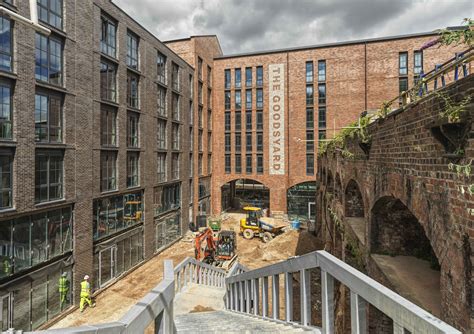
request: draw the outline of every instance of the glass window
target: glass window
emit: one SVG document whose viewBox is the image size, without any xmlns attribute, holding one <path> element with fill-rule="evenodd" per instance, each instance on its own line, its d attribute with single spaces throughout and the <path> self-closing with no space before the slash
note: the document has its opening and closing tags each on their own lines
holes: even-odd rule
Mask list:
<svg viewBox="0 0 474 334">
<path fill-rule="evenodd" d="M 311 131 L 306 131 L 306 149 L 308 153 L 314 151 L 314 133 L 311 129 Z"/>
<path fill-rule="evenodd" d="M 306 128 L 314 128 L 314 109 L 312 108 L 306 108 Z"/>
<path fill-rule="evenodd" d="M 325 140 L 326 138 L 326 130 L 319 130 L 318 133 L 318 139 L 321 140 Z"/>
<path fill-rule="evenodd" d="M 231 73 L 230 69 L 226 69 L 225 72 L 225 89 L 230 89 L 231 85 Z"/>
<path fill-rule="evenodd" d="M 198 124 L 199 128 L 203 128 L 203 110 L 202 106 L 199 106 L 198 111 Z"/>
<path fill-rule="evenodd" d="M 198 84 L 198 102 L 201 104 L 203 104 L 203 85 L 200 81 Z"/>
<path fill-rule="evenodd" d="M 12 175 L 13 163 L 13 155 L 9 152 L 0 152 L 0 209 L 3 209 L 12 207 L 12 199 L 13 179 Z"/>
<path fill-rule="evenodd" d="M 251 131 L 252 129 L 252 112 L 250 111 L 248 111 L 244 114 L 246 114 L 246 129 L 247 131 Z"/>
<path fill-rule="evenodd" d="M 1 246 L 0 250 L 2 270 L 0 270 L 0 278 L 2 278 L 11 275 L 13 272 L 13 258 L 14 252 L 12 248 L 12 221 L 9 220 L 0 222 L 0 238 Z"/>
<path fill-rule="evenodd" d="M 38 16 L 39 20 L 52 26 L 59 29 L 62 29 L 62 19 L 63 13 L 62 6 L 62 0 L 37 0 L 38 10 Z"/>
<path fill-rule="evenodd" d="M 231 150 L 231 137 L 230 133 L 226 133 L 225 136 L 225 150 L 226 152 L 230 152 Z"/>
<path fill-rule="evenodd" d="M 38 142 L 43 142 L 60 143 L 62 140 L 62 102 L 60 96 L 37 93 L 35 96 L 35 140 Z"/>
<path fill-rule="evenodd" d="M 263 166 L 263 154 L 257 154 L 257 174 L 263 174 L 264 169 Z"/>
<path fill-rule="evenodd" d="M 248 152 L 252 151 L 252 134 L 251 132 L 247 132 L 246 135 L 246 151 Z"/>
<path fill-rule="evenodd" d="M 134 187 L 139 185 L 139 152 L 128 152 L 127 155 L 127 187 Z"/>
<path fill-rule="evenodd" d="M 180 125 L 175 123 L 173 123 L 172 126 L 172 134 L 171 132 L 172 138 L 172 149 L 175 150 L 179 150 L 180 148 Z"/>
<path fill-rule="evenodd" d="M 246 86 L 251 87 L 252 85 L 252 69 L 251 67 L 247 67 L 245 71 L 246 85 Z"/>
<path fill-rule="evenodd" d="M 116 66 L 110 63 L 105 61 L 101 61 L 101 65 L 100 74 L 101 78 L 100 82 L 101 98 L 105 100 L 116 102 Z"/>
<path fill-rule="evenodd" d="M 173 90 L 180 91 L 180 70 L 179 65 L 178 65 L 174 63 L 172 65 L 172 78 L 171 76 L 172 83 Z"/>
<path fill-rule="evenodd" d="M 167 122 L 166 120 L 158 119 L 157 139 L 158 147 L 160 149 L 166 149 L 166 134 Z"/>
<path fill-rule="evenodd" d="M 261 111 L 257 111 L 256 114 L 256 129 L 259 130 L 263 130 L 263 112 Z"/>
<path fill-rule="evenodd" d="M 235 88 L 241 88 L 241 69 L 239 68 L 237 69 L 235 69 Z"/>
<path fill-rule="evenodd" d="M 257 150 L 258 152 L 262 152 L 263 150 L 263 133 L 261 132 L 257 132 Z"/>
<path fill-rule="evenodd" d="M 231 131 L 231 117 L 230 112 L 225 112 L 225 131 Z"/>
<path fill-rule="evenodd" d="M 313 85 L 307 85 L 306 88 L 306 104 L 309 105 L 313 105 L 314 101 Z"/>
<path fill-rule="evenodd" d="M 194 114 L 194 106 L 192 101 L 190 101 L 189 106 L 189 125 L 192 126 L 193 126 Z"/>
<path fill-rule="evenodd" d="M 324 60 L 319 60 L 318 63 L 318 80 L 319 82 L 323 82 L 326 81 L 326 61 Z"/>
<path fill-rule="evenodd" d="M 135 148 L 139 147 L 139 115 L 136 113 L 129 112 L 128 114 L 127 129 L 127 146 Z"/>
<path fill-rule="evenodd" d="M 257 77 L 256 81 L 257 86 L 263 86 L 263 68 L 262 66 L 258 66 L 256 69 L 256 75 Z"/>
<path fill-rule="evenodd" d="M 247 89 L 246 92 L 246 109 L 251 109 L 252 107 L 252 91 L 251 89 Z"/>
<path fill-rule="evenodd" d="M 178 94 L 174 93 L 172 95 L 171 103 L 172 103 L 171 107 L 172 111 L 172 116 L 174 120 L 180 120 L 180 97 Z"/>
<path fill-rule="evenodd" d="M 190 146 L 190 151 L 193 151 L 194 149 L 194 132 L 192 127 L 190 127 L 189 130 L 190 145 L 189 148 Z"/>
<path fill-rule="evenodd" d="M 240 152 L 241 150 L 241 133 L 236 133 L 235 136 L 235 150 L 236 152 Z"/>
<path fill-rule="evenodd" d="M 241 108 L 241 91 L 239 90 L 240 91 L 235 91 L 235 108 L 236 110 L 240 110 Z"/>
<path fill-rule="evenodd" d="M 241 160 L 241 156 L 240 154 L 236 154 L 235 157 L 235 173 L 239 173 L 239 175 L 242 171 Z"/>
<path fill-rule="evenodd" d="M 208 174 L 211 174 L 212 172 L 212 156 L 210 153 L 208 156 L 207 164 Z"/>
<path fill-rule="evenodd" d="M 173 153 L 172 156 L 171 166 L 172 174 L 172 178 L 175 179 L 179 179 L 180 169 L 180 155 L 177 153 Z"/>
<path fill-rule="evenodd" d="M 207 100 L 208 108 L 211 109 L 212 109 L 212 91 L 213 90 L 209 89 L 207 91 Z"/>
<path fill-rule="evenodd" d="M 240 110 L 239 112 L 235 112 L 235 131 L 241 131 L 242 125 L 242 118 Z"/>
<path fill-rule="evenodd" d="M 407 75 L 408 73 L 408 53 L 406 52 L 400 52 L 399 55 L 399 75 Z"/>
<path fill-rule="evenodd" d="M 257 89 L 256 92 L 256 105 L 257 109 L 262 109 L 263 107 L 263 90 L 261 89 Z"/>
<path fill-rule="evenodd" d="M 166 65 L 167 57 L 161 53 L 159 51 L 157 54 L 157 71 L 158 81 L 164 84 L 166 84 Z"/>
<path fill-rule="evenodd" d="M 414 74 L 418 75 L 423 72 L 423 55 L 422 51 L 414 51 Z"/>
<path fill-rule="evenodd" d="M 326 104 L 326 84 L 318 84 L 318 103 L 321 104 Z"/>
<path fill-rule="evenodd" d="M 247 174 L 251 174 L 252 172 L 252 156 L 251 154 L 247 154 L 246 157 L 246 172 Z"/>
<path fill-rule="evenodd" d="M 116 167 L 117 153 L 112 151 L 101 151 L 101 192 L 114 190 L 117 188 L 116 181 Z"/>
<path fill-rule="evenodd" d="M 230 154 L 226 154 L 225 157 L 225 173 L 231 173 L 231 156 Z"/>
<path fill-rule="evenodd" d="M 106 146 L 113 146 L 113 147 L 117 146 L 117 137 L 116 116 L 117 114 L 115 109 L 105 106 L 101 106 L 101 145 Z"/>
<path fill-rule="evenodd" d="M 193 155 L 191 152 L 189 155 L 190 166 L 189 171 L 189 177 L 192 178 L 194 173 L 194 166 Z M 190 190 L 192 190 L 192 180 L 190 183 Z M 192 196 L 190 196 L 190 200 L 192 203 Z"/>
<path fill-rule="evenodd" d="M 199 130 L 198 135 L 198 149 L 199 151 L 203 151 L 203 131 L 201 130 Z"/>
<path fill-rule="evenodd" d="M 198 175 L 201 176 L 203 175 L 203 155 L 201 154 L 199 154 L 198 159 Z"/>
<path fill-rule="evenodd" d="M 319 107 L 318 116 L 318 127 L 321 129 L 325 129 L 326 127 L 326 107 Z"/>
<path fill-rule="evenodd" d="M 207 117 L 207 127 L 210 132 L 212 129 L 212 111 L 210 110 L 208 110 Z"/>
<path fill-rule="evenodd" d="M 35 162 L 35 200 L 37 203 L 60 199 L 63 197 L 63 156 L 62 152 L 37 152 Z"/>
<path fill-rule="evenodd" d="M 0 82 L 0 139 L 12 139 L 12 93 L 11 86 L 7 84 Z"/>
<path fill-rule="evenodd" d="M 202 68 L 203 62 L 201 58 L 199 56 L 198 58 L 198 78 L 201 79 L 202 79 Z"/>
<path fill-rule="evenodd" d="M 226 91 L 225 94 L 225 109 L 228 110 L 231 108 L 231 93 L 230 91 Z"/>
<path fill-rule="evenodd" d="M 208 64 L 207 69 L 207 86 L 210 87 L 212 86 L 212 70 L 210 66 Z"/>
<path fill-rule="evenodd" d="M 399 81 L 399 93 L 402 94 L 402 93 L 407 91 L 408 89 L 408 79 L 406 78 L 400 78 Z"/>
<path fill-rule="evenodd" d="M 312 61 L 308 61 L 307 63 L 306 61 L 306 82 L 308 83 L 312 83 L 313 81 L 313 63 Z"/>
<path fill-rule="evenodd" d="M 181 205 L 181 191 L 180 193 L 181 188 L 179 183 L 175 183 L 170 185 L 155 187 L 154 192 L 154 203 L 156 207 L 155 209 L 155 213 L 161 213 L 173 210 L 179 209 Z"/>
<path fill-rule="evenodd" d="M 12 32 L 11 28 L 12 28 L 10 20 L 4 17 L 0 16 L 0 29 L 1 33 L 0 38 L 0 70 L 7 71 L 12 71 Z"/>
<path fill-rule="evenodd" d="M 101 18 L 101 39 L 100 43 L 101 47 L 101 52 L 115 58 L 116 56 L 116 23 L 103 15 Z"/>
<path fill-rule="evenodd" d="M 48 37 L 38 33 L 36 33 L 35 52 L 35 78 L 38 80 L 48 82 L 57 85 L 62 85 L 62 67 L 63 63 L 62 58 L 63 56 L 62 43 L 59 39 L 52 37 Z"/>
<path fill-rule="evenodd" d="M 127 31 L 127 51 L 126 62 L 127 66 L 136 70 L 138 70 L 138 55 L 139 39 L 136 35 L 129 31 Z"/>
<path fill-rule="evenodd" d="M 208 132 L 208 144 L 207 142 L 208 152 L 211 153 L 212 151 L 212 133 L 210 132 Z"/>
<path fill-rule="evenodd" d="M 167 169 L 166 162 L 166 158 L 167 154 L 163 152 L 159 152 L 161 153 L 158 153 L 158 182 L 165 182 L 167 173 L 166 174 Z"/>
<path fill-rule="evenodd" d="M 128 73 L 127 71 L 127 102 L 128 106 L 134 108 L 138 109 L 139 107 L 139 77 L 135 74 L 129 71 Z"/>
<path fill-rule="evenodd" d="M 167 116 L 166 100 L 166 96 L 167 92 L 166 88 L 165 88 L 158 86 L 158 95 L 157 99 L 158 103 L 158 114 L 161 116 Z"/>
<path fill-rule="evenodd" d="M 314 154 L 307 154 L 306 157 L 306 174 L 309 175 L 314 175 Z"/>
</svg>

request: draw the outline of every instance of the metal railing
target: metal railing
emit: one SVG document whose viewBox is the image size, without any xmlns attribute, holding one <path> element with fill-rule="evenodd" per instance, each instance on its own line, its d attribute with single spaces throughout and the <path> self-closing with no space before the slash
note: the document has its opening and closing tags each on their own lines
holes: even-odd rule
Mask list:
<svg viewBox="0 0 474 334">
<path fill-rule="evenodd" d="M 164 260 L 164 275 L 163 279 L 160 283 L 138 302 L 129 309 L 118 321 L 100 324 L 87 325 L 76 327 L 54 329 L 50 329 L 42 331 L 26 332 L 21 332 L 25 334 L 48 334 L 52 333 L 71 334 L 107 334 L 111 333 L 130 334 L 144 333 L 147 328 L 154 323 L 154 333 L 175 333 L 173 310 L 175 296 L 182 291 L 185 286 L 192 283 L 224 288 L 225 282 L 225 276 L 226 272 L 222 269 L 203 263 L 192 258 L 188 257 L 174 268 L 171 260 Z M 18 333 L 12 329 L 3 333 L 8 334 Z"/>
<path fill-rule="evenodd" d="M 274 321 L 294 324 L 293 314 L 293 273 L 299 273 L 300 297 L 300 317 L 299 326 L 311 327 L 311 305 L 318 302 L 311 300 L 311 282 L 310 269 L 319 268 L 321 272 L 322 333 L 334 333 L 335 329 L 334 308 L 334 279 L 350 289 L 351 321 L 351 327 L 352 333 L 367 333 L 367 314 L 368 304 L 372 305 L 393 320 L 394 333 L 404 333 L 404 329 L 408 330 L 413 333 L 462 333 L 411 302 L 340 260 L 325 251 L 317 251 L 301 256 L 292 258 L 278 263 L 254 270 L 232 275 L 226 278 L 226 306 L 228 310 L 255 316 Z M 284 275 L 284 310 L 285 320 L 279 320 L 280 308 L 280 275 Z M 269 278 L 271 278 L 271 305 L 269 296 Z M 272 316 L 268 316 L 271 306 Z"/>
</svg>

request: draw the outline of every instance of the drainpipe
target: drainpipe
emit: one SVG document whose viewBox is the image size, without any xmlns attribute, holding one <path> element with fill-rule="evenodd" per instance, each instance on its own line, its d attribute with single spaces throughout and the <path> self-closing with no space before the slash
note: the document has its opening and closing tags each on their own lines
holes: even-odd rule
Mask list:
<svg viewBox="0 0 474 334">
<path fill-rule="evenodd" d="M 36 0 L 30 0 L 30 15 L 31 19 L 24 17 L 5 7 L 0 5 L 0 14 L 4 14 L 17 21 L 33 27 L 36 30 L 44 34 L 48 35 L 51 33 L 50 29 L 42 26 L 38 23 L 38 19 L 37 6 Z"/>
</svg>

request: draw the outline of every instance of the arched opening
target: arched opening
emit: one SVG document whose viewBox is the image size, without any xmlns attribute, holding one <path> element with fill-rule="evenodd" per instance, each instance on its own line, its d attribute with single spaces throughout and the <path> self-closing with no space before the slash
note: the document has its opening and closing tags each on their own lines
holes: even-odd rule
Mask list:
<svg viewBox="0 0 474 334">
<path fill-rule="evenodd" d="M 263 184 L 257 181 L 249 179 L 238 179 L 226 183 L 221 188 L 221 196 L 222 210 L 239 210 L 245 206 L 255 206 L 264 209 L 268 209 L 270 206 L 270 190 Z"/>
<path fill-rule="evenodd" d="M 301 220 L 308 220 L 314 223 L 316 216 L 316 192 L 317 188 L 316 181 L 310 181 L 295 185 L 287 190 L 287 208 L 289 219 L 292 220 L 296 219 Z"/>
<path fill-rule="evenodd" d="M 365 235 L 366 227 L 365 220 L 364 203 L 361 192 L 358 185 L 354 180 L 350 180 L 345 190 L 344 197 L 344 207 L 345 211 L 344 215 L 346 220 L 352 228 L 361 243 L 365 244 Z"/>
<path fill-rule="evenodd" d="M 437 258 L 426 235 L 423 227 L 407 206 L 398 199 L 390 196 L 386 196 L 378 200 L 372 208 L 372 215 L 370 241 L 372 257 L 398 293 L 437 316 L 441 314 L 440 275 L 440 266 Z"/>
</svg>

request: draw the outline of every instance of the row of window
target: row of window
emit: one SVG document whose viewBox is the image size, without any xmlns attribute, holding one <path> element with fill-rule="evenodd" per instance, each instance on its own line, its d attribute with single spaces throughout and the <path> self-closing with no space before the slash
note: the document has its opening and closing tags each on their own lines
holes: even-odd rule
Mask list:
<svg viewBox="0 0 474 334">
<path fill-rule="evenodd" d="M 319 105 L 324 104 L 326 104 L 326 84 L 324 83 L 320 83 L 317 85 L 318 89 L 318 103 Z M 306 87 L 306 104 L 309 105 L 313 105 L 314 103 L 314 89 L 313 84 L 307 84 Z"/>
<path fill-rule="evenodd" d="M 242 154 L 235 154 L 234 159 L 234 172 L 238 174 L 242 172 Z M 247 174 L 253 174 L 253 158 L 252 154 L 246 154 L 245 157 L 246 162 L 245 169 Z M 263 154 L 256 154 L 256 174 L 263 174 L 264 170 L 263 163 Z M 230 174 L 232 170 L 231 167 L 231 154 L 225 154 L 225 173 Z"/>
<path fill-rule="evenodd" d="M 111 107 L 103 105 L 101 108 L 101 112 L 100 127 L 101 131 L 100 135 L 101 141 L 101 145 L 104 147 L 118 147 L 117 115 L 117 110 Z M 140 144 L 139 135 L 139 114 L 134 112 L 127 112 L 127 125 L 126 129 L 127 135 L 127 148 L 138 148 Z"/>
<path fill-rule="evenodd" d="M 158 119 L 157 137 L 158 149 L 163 150 L 168 150 L 167 143 L 167 121 L 163 119 Z M 172 150 L 180 150 L 180 146 L 181 130 L 180 124 L 175 123 L 171 123 L 171 139 L 172 147 L 171 145 Z"/>
<path fill-rule="evenodd" d="M 236 110 L 242 110 L 242 101 L 241 90 L 236 90 L 234 93 L 234 101 Z M 256 91 L 256 109 L 263 109 L 263 89 L 259 88 Z M 246 89 L 245 92 L 245 109 L 252 109 L 252 89 Z M 225 103 L 225 109 L 227 110 L 231 109 L 231 91 L 225 91 L 225 95 L 224 99 Z"/>
<path fill-rule="evenodd" d="M 408 72 L 408 52 L 399 52 L 399 93 L 400 95 L 404 92 L 408 91 L 409 87 Z M 413 71 L 414 77 L 414 83 L 416 84 L 420 77 L 423 73 L 423 55 L 422 51 L 414 51 Z M 402 105 L 402 99 L 400 96 L 399 104 Z"/>
<path fill-rule="evenodd" d="M 324 60 L 319 60 L 318 63 L 318 74 L 317 81 L 320 82 L 325 82 L 326 80 L 326 61 Z M 306 83 L 313 83 L 314 78 L 313 71 L 313 65 L 314 67 L 313 61 L 309 61 L 307 62 L 306 63 Z"/>
<path fill-rule="evenodd" d="M 167 159 L 169 154 L 165 152 L 159 152 L 158 155 L 158 169 L 157 167 L 158 182 L 164 182 L 168 181 L 167 164 Z M 179 179 L 180 175 L 180 153 L 171 153 L 171 179 L 174 180 Z"/>
<path fill-rule="evenodd" d="M 235 152 L 242 152 L 242 137 L 241 133 L 235 133 L 234 136 Z M 263 151 L 263 132 L 256 132 L 256 149 L 259 153 Z M 245 147 L 247 152 L 251 152 L 253 148 L 252 141 L 253 143 L 253 137 L 251 132 L 247 132 L 245 135 L 246 143 Z M 231 152 L 231 134 L 226 132 L 225 137 L 225 142 L 224 144 L 225 152 Z"/>
<path fill-rule="evenodd" d="M 100 152 L 100 176 L 101 180 L 100 187 L 102 192 L 109 191 L 117 190 L 117 151 L 104 151 L 106 150 Z M 127 175 L 127 187 L 130 188 L 139 186 L 139 152 L 127 152 L 127 159 L 126 163 Z"/>
<path fill-rule="evenodd" d="M 245 67 L 245 86 L 250 88 L 253 84 L 253 67 Z M 234 71 L 234 88 L 242 88 L 242 72 L 241 68 L 235 68 Z M 263 66 L 257 66 L 255 72 L 256 70 L 256 86 L 263 86 Z M 231 69 L 227 69 L 224 71 L 225 79 L 225 89 L 231 89 Z"/>
<path fill-rule="evenodd" d="M 239 110 L 234 113 L 234 131 L 242 131 L 242 114 Z M 252 111 L 245 111 L 245 122 L 246 128 L 247 132 L 252 130 L 252 120 L 253 115 Z M 263 130 L 263 111 L 256 111 L 256 130 Z M 226 111 L 224 115 L 225 126 L 224 128 L 226 132 L 231 131 L 231 113 Z"/>
</svg>

